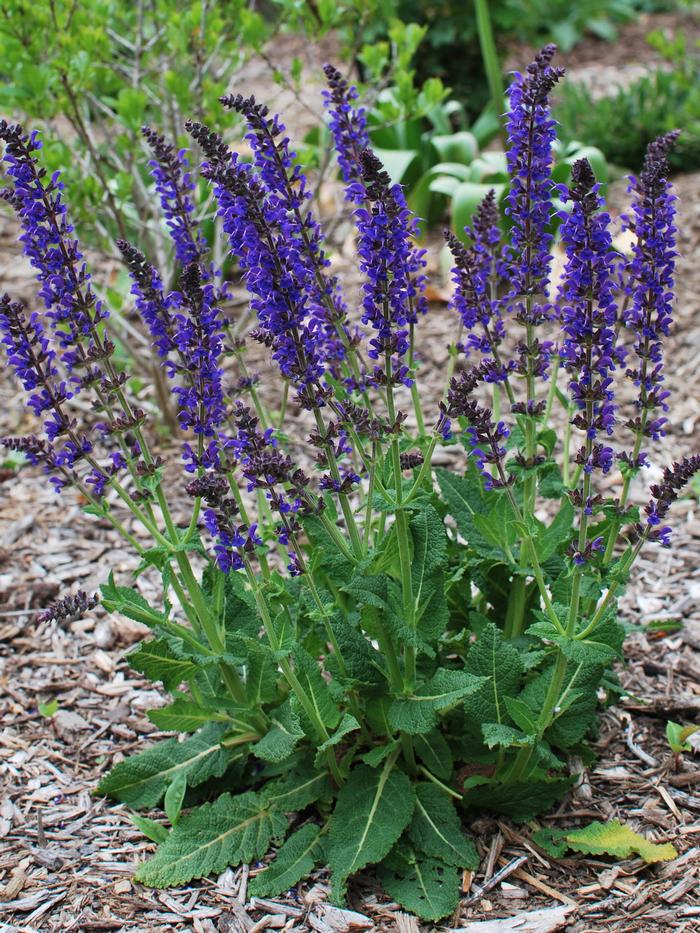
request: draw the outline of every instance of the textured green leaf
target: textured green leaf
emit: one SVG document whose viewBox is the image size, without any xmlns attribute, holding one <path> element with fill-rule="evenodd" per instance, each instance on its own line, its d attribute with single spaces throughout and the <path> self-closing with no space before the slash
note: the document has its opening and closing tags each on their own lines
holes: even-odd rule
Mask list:
<svg viewBox="0 0 700 933">
<path fill-rule="evenodd" d="M 384 662 L 381 656 L 363 634 L 339 617 L 334 617 L 332 622 L 334 633 L 340 649 L 345 667 L 345 673 L 341 674 L 336 655 L 332 653 L 326 659 L 326 668 L 340 684 L 351 686 L 369 686 L 384 682 L 382 671 Z"/>
<path fill-rule="evenodd" d="M 354 716 L 345 712 L 336 730 L 325 742 L 318 746 L 315 761 L 317 766 L 321 763 L 323 756 L 326 750 L 340 743 L 346 735 L 360 729 L 360 725 Z"/>
<path fill-rule="evenodd" d="M 505 696 L 504 701 L 508 713 L 517 726 L 527 735 L 535 735 L 537 731 L 537 714 L 521 699 L 517 697 Z"/>
<path fill-rule="evenodd" d="M 444 525 L 433 506 L 424 506 L 411 517 L 409 527 L 413 544 L 413 558 L 411 564 L 411 574 L 415 619 L 419 625 L 427 606 L 435 603 L 433 597 L 437 588 L 442 586 L 442 569 L 446 563 L 447 553 L 447 540 Z M 433 612 L 441 610 L 439 601 L 433 608 Z M 442 605 L 446 616 L 447 612 L 443 592 Z M 440 632 L 444 626 L 440 620 Z"/>
<path fill-rule="evenodd" d="M 488 722 L 509 722 L 510 718 L 505 702 L 505 698 L 519 693 L 523 674 L 523 666 L 519 650 L 505 640 L 500 630 L 493 623 L 489 623 L 481 631 L 475 643 L 471 646 L 466 662 L 466 670 L 472 674 L 487 678 L 480 688 L 467 698 L 465 702 L 467 737 L 477 740 L 480 736 L 480 724 Z"/>
<path fill-rule="evenodd" d="M 380 882 L 386 893 L 405 908 L 424 920 L 436 921 L 454 912 L 459 904 L 459 894 L 460 876 L 458 869 L 436 858 L 424 856 L 417 853 L 409 846 L 401 844 L 379 867 L 378 874 Z"/>
<path fill-rule="evenodd" d="M 313 823 L 307 823 L 288 838 L 278 851 L 273 862 L 251 881 L 248 890 L 249 894 L 256 897 L 274 897 L 286 891 L 312 872 L 314 867 L 316 854 L 319 848 L 320 831 L 319 826 Z"/>
<path fill-rule="evenodd" d="M 283 761 L 291 756 L 300 740 L 305 736 L 298 717 L 289 700 L 273 711 L 271 718 L 271 728 L 263 738 L 251 747 L 251 751 L 260 759 L 271 762 L 279 762 Z"/>
<path fill-rule="evenodd" d="M 418 850 L 428 856 L 432 856 L 459 868 L 476 868 L 480 862 L 473 841 L 465 836 L 461 829 L 460 819 L 450 797 L 433 783 L 420 783 L 415 785 L 416 803 L 413 817 L 408 829 L 408 836 Z"/>
<path fill-rule="evenodd" d="M 168 828 L 162 824 L 154 820 L 132 812 L 129 817 L 132 822 L 147 838 L 156 843 L 160 844 L 166 840 L 169 834 Z"/>
<path fill-rule="evenodd" d="M 329 729 L 335 729 L 340 719 L 340 712 L 332 696 L 328 685 L 323 678 L 317 661 L 301 646 L 297 646 L 293 654 L 296 668 L 296 676 L 310 698 L 321 722 Z M 307 734 L 315 736 L 315 732 L 310 723 L 305 723 L 306 714 L 300 712 L 302 723 Z"/>
<path fill-rule="evenodd" d="M 108 582 L 100 587 L 102 595 L 101 603 L 109 612 L 117 612 L 134 620 L 150 626 L 156 625 L 166 620 L 168 615 L 168 610 L 161 612 L 152 609 L 142 595 L 134 588 L 115 585 L 112 572 L 110 572 Z"/>
<path fill-rule="evenodd" d="M 501 557 L 499 549 L 492 546 L 475 525 L 474 517 L 488 512 L 495 503 L 494 493 L 485 490 L 483 479 L 470 462 L 466 475 L 461 476 L 440 467 L 435 470 L 443 499 L 446 503 L 459 531 L 469 544 L 480 556 Z"/>
<path fill-rule="evenodd" d="M 148 718 L 162 731 L 193 732 L 210 722 L 216 721 L 225 722 L 228 718 L 226 713 L 202 706 L 188 697 L 180 695 L 169 705 L 148 711 Z"/>
<path fill-rule="evenodd" d="M 516 541 L 517 534 L 510 504 L 505 495 L 500 497 L 494 505 L 486 515 L 474 515 L 473 520 L 475 528 L 479 531 L 486 541 L 495 547 L 507 553 Z"/>
<path fill-rule="evenodd" d="M 264 788 L 264 794 L 269 803 L 270 807 L 285 813 L 299 811 L 318 800 L 323 799 L 330 795 L 330 783 L 326 769 L 320 772 L 309 766 L 293 771 L 277 781 L 272 781 Z"/>
<path fill-rule="evenodd" d="M 540 563 L 544 563 L 557 549 L 560 545 L 570 540 L 572 533 L 574 517 L 574 508 L 569 499 L 565 497 L 557 514 L 550 525 L 538 536 L 536 543 L 537 554 Z"/>
<path fill-rule="evenodd" d="M 429 771 L 435 776 L 444 780 L 448 780 L 452 774 L 453 766 L 453 757 L 449 745 L 442 735 L 438 730 L 434 730 L 429 733 L 416 735 L 413 740 L 415 753 Z"/>
<path fill-rule="evenodd" d="M 187 779 L 185 773 L 179 772 L 174 778 L 166 791 L 164 798 L 164 808 L 169 821 L 173 826 L 177 824 L 187 788 Z"/>
<path fill-rule="evenodd" d="M 576 780 L 575 776 L 550 779 L 540 772 L 542 776 L 534 775 L 526 781 L 503 784 L 484 778 L 469 779 L 465 784 L 464 807 L 469 810 L 488 810 L 507 815 L 517 821 L 526 821 L 549 808 L 564 796 Z"/>
<path fill-rule="evenodd" d="M 173 652 L 167 641 L 162 638 L 156 638 L 142 643 L 138 648 L 127 655 L 126 659 L 132 668 L 144 674 L 149 680 L 162 682 L 166 690 L 172 690 L 176 688 L 182 683 L 191 679 L 195 676 L 198 670 L 197 666 L 194 661 L 178 658 Z"/>
<path fill-rule="evenodd" d="M 607 854 L 623 859 L 638 855 L 647 863 L 672 860 L 679 854 L 671 843 L 659 844 L 651 842 L 625 825 L 616 820 L 605 821 L 594 821 L 579 829 L 558 830 L 544 829 L 533 834 L 534 841 L 559 858 L 567 848 L 585 854 L 596 855 Z"/>
<path fill-rule="evenodd" d="M 202 805 L 183 816 L 153 857 L 139 868 L 135 876 L 137 881 L 150 887 L 167 887 L 177 885 L 221 871 L 227 867 L 262 858 L 269 846 L 272 839 L 284 832 L 287 822 L 281 813 L 266 809 L 266 799 L 255 793 L 245 793 L 235 797 L 225 794 L 212 803 Z"/>
<path fill-rule="evenodd" d="M 430 680 L 419 686 L 413 695 L 395 699 L 391 704 L 389 710 L 389 722 L 394 729 L 412 734 L 428 733 L 435 727 L 438 712 L 454 706 L 471 693 L 479 689 L 484 682 L 483 678 L 463 671 L 439 669 Z"/>
<path fill-rule="evenodd" d="M 507 725 L 500 723 L 483 723 L 481 727 L 485 743 L 489 748 L 500 747 L 504 748 L 517 747 L 518 748 L 534 744 L 535 739 L 534 735 L 527 735 L 519 730 Z"/>
<path fill-rule="evenodd" d="M 117 764 L 100 782 L 97 792 L 113 797 L 138 809 L 152 808 L 160 802 L 167 788 L 178 773 L 186 774 L 189 786 L 194 787 L 213 777 L 220 777 L 234 760 L 243 757 L 243 752 L 237 749 L 222 747 L 221 740 L 226 731 L 226 727 L 218 724 L 211 724 L 181 743 L 175 738 L 161 742 Z"/>
<path fill-rule="evenodd" d="M 414 808 L 414 795 L 410 780 L 405 774 L 395 768 L 390 758 L 381 770 L 362 765 L 355 768 L 341 789 L 330 821 L 327 853 L 328 861 L 333 877 L 334 890 L 338 893 L 343 891 L 347 878 L 366 866 L 380 861 L 390 850 L 409 822 Z"/>
</svg>

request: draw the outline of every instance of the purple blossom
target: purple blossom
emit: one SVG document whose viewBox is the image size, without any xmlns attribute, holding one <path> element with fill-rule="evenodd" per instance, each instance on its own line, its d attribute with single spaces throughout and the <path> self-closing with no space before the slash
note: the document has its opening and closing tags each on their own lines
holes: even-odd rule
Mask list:
<svg viewBox="0 0 700 933">
<path fill-rule="evenodd" d="M 355 216 L 359 237 L 357 246 L 361 270 L 368 279 L 363 287 L 363 323 L 371 325 L 377 334 L 370 341 L 369 357 L 376 360 L 387 356 L 396 358 L 392 365 L 393 380 L 410 385 L 410 376 L 403 360 L 409 348 L 407 326 L 416 322 L 418 313 L 425 313 L 427 305 L 423 291 L 426 279 L 423 273 L 425 250 L 416 248 L 413 241 L 416 231 L 416 221 L 407 207 L 401 186 L 392 184 L 380 161 L 371 150 L 364 150 L 361 156 L 362 179 L 366 193 L 366 206 L 357 207 Z"/>
<path fill-rule="evenodd" d="M 323 90 L 324 103 L 329 117 L 329 127 L 334 140 L 336 154 L 341 173 L 346 185 L 345 199 L 360 205 L 366 196 L 360 170 L 360 158 L 362 152 L 370 147 L 365 108 L 354 106 L 359 96 L 355 87 L 348 84 L 339 71 L 331 64 L 324 64 L 324 70 L 330 90 Z"/>
<path fill-rule="evenodd" d="M 673 278 L 676 256 L 675 197 L 671 193 L 667 155 L 680 134 L 677 130 L 660 137 L 649 145 L 640 178 L 631 177 L 628 190 L 634 194 L 630 217 L 626 217 L 626 224 L 635 234 L 632 256 L 625 269 L 625 292 L 631 298 L 623 320 L 635 337 L 634 351 L 638 362 L 627 370 L 627 375 L 640 390 L 636 401 L 637 417 L 628 423 L 637 436 L 637 448 L 645 436 L 658 441 L 665 433 L 666 418 L 655 413 L 668 411 L 667 399 L 670 393 L 661 388 L 663 381 L 663 338 L 668 336 L 672 322 Z"/>
<path fill-rule="evenodd" d="M 114 348 L 98 336 L 97 324 L 108 317 L 108 312 L 95 295 L 78 241 L 74 236 L 62 195 L 63 187 L 58 171 L 47 180 L 45 169 L 41 168 L 35 155 L 42 147 L 36 131 L 26 136 L 19 124 L 11 125 L 0 119 L 0 137 L 6 144 L 3 160 L 9 165 L 5 173 L 12 181 L 12 187 L 6 196 L 11 202 L 22 224 L 23 232 L 20 238 L 25 253 L 36 270 L 40 285 L 39 296 L 44 302 L 52 331 L 61 349 L 61 359 L 69 373 L 83 368 L 84 376 L 73 378 L 74 392 L 97 379 L 101 374 L 93 365 L 106 357 Z"/>
<path fill-rule="evenodd" d="M 557 47 L 549 44 L 539 52 L 524 74 L 516 72 L 508 92 L 510 105 L 507 118 L 509 190 L 506 211 L 513 224 L 510 243 L 504 251 L 503 258 L 513 297 L 546 294 L 549 281 L 551 256 L 549 251 L 553 235 L 547 230 L 552 221 L 551 187 L 552 146 L 556 137 L 555 122 L 551 117 L 548 99 L 549 93 L 564 74 L 564 69 L 550 66 Z"/>
<path fill-rule="evenodd" d="M 646 525 L 640 523 L 636 527 L 637 533 L 646 537 L 647 540 L 659 542 L 663 546 L 669 546 L 672 529 L 668 526 L 662 526 L 662 522 L 666 517 L 672 503 L 677 499 L 680 492 L 688 483 L 695 473 L 700 472 L 700 455 L 694 455 L 683 459 L 664 469 L 661 483 L 652 485 L 650 491 L 652 496 L 644 510 L 646 514 Z"/>
<path fill-rule="evenodd" d="M 186 149 L 178 150 L 161 135 L 145 125 L 141 131 L 155 157 L 149 161 L 150 173 L 156 184 L 156 189 L 175 250 L 176 259 L 182 267 L 198 261 L 206 254 L 206 243 L 193 218 L 195 206 L 192 195 L 196 186 L 191 174 Z"/>
<path fill-rule="evenodd" d="M 616 345 L 615 259 L 609 227 L 609 215 L 600 209 L 603 203 L 590 163 L 583 158 L 572 166 L 572 187 L 560 186 L 559 193 L 563 200 L 572 202 L 571 213 L 562 213 L 561 235 L 567 257 L 559 294 L 559 305 L 564 338 L 560 351 L 562 362 L 570 376 L 569 391 L 577 411 L 573 423 L 585 432 L 588 440 L 585 457 L 585 470 L 598 467 L 607 473 L 612 463 L 612 454 L 609 449 L 599 448 L 596 458 L 591 457 L 592 442 L 600 433 L 611 434 L 615 423 L 615 414 L 612 371 L 623 361 L 622 349 Z"/>
</svg>

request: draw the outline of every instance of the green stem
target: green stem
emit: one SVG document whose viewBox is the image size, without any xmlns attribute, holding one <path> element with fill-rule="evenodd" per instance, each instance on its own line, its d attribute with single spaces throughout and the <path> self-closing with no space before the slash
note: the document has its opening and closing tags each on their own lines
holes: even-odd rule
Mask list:
<svg viewBox="0 0 700 933">
<path fill-rule="evenodd" d="M 488 0 L 475 0 L 476 23 L 483 62 L 493 106 L 497 115 L 501 115 L 503 108 L 504 90 L 499 59 L 494 39 L 489 10 Z"/>
</svg>

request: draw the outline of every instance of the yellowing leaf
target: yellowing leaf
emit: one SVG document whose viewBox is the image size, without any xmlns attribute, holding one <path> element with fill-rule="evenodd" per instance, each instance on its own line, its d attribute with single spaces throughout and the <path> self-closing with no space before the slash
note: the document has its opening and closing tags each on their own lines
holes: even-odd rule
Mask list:
<svg viewBox="0 0 700 933">
<path fill-rule="evenodd" d="M 561 855 L 565 847 L 585 854 L 597 855 L 606 854 L 620 858 L 627 858 L 637 854 L 647 863 L 672 860 L 677 857 L 677 851 L 671 843 L 658 844 L 651 842 L 624 824 L 613 820 L 608 822 L 594 821 L 581 829 L 567 830 L 542 830 L 532 838 L 549 851 Z"/>
</svg>

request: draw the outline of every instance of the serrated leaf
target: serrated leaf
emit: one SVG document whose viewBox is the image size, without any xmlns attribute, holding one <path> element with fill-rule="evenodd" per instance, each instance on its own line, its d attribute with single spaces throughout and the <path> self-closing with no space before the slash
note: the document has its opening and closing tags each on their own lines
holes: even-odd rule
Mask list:
<svg viewBox="0 0 700 933">
<path fill-rule="evenodd" d="M 431 506 L 424 506 L 411 517 L 409 525 L 413 546 L 413 557 L 411 563 L 411 580 L 414 605 L 414 617 L 416 625 L 423 631 L 423 637 L 428 641 L 434 640 L 442 633 L 449 615 L 444 595 L 444 576 L 442 572 L 447 556 L 447 540 L 444 525 L 435 509 Z"/>
<path fill-rule="evenodd" d="M 287 813 L 301 810 L 318 800 L 329 796 L 331 788 L 327 771 L 317 771 L 309 766 L 292 772 L 279 780 L 269 782 L 263 792 L 271 808 Z"/>
<path fill-rule="evenodd" d="M 138 869 L 134 879 L 145 885 L 159 888 L 177 885 L 221 871 L 227 867 L 262 858 L 274 837 L 285 831 L 287 822 L 281 813 L 267 809 L 265 798 L 255 793 L 245 793 L 235 797 L 226 793 L 212 803 L 205 804 L 187 813 L 173 829 L 155 855 Z"/>
<path fill-rule="evenodd" d="M 331 748 L 341 742 L 344 737 L 354 731 L 360 729 L 360 725 L 354 716 L 345 712 L 335 732 L 324 742 L 318 747 L 314 763 L 318 766 L 321 762 L 323 755 L 327 749 Z"/>
<path fill-rule="evenodd" d="M 175 777 L 166 791 L 164 798 L 164 808 L 171 825 L 175 826 L 178 822 L 187 787 L 187 779 L 185 774 L 180 771 Z"/>
<path fill-rule="evenodd" d="M 435 776 L 443 780 L 448 780 L 452 774 L 453 766 L 453 757 L 449 745 L 442 735 L 438 730 L 434 730 L 429 733 L 417 735 L 413 739 L 415 753 L 429 771 Z"/>
<path fill-rule="evenodd" d="M 378 767 L 400 744 L 398 739 L 383 745 L 376 746 L 360 756 L 361 761 L 373 768 Z"/>
<path fill-rule="evenodd" d="M 179 658 L 174 654 L 167 641 L 163 638 L 156 638 L 142 643 L 138 648 L 127 655 L 126 659 L 131 667 L 145 676 L 150 680 L 162 682 L 166 690 L 173 690 L 183 683 L 193 678 L 199 672 L 196 664 L 190 660 Z"/>
<path fill-rule="evenodd" d="M 315 854 L 319 848 L 320 832 L 319 826 L 313 823 L 307 823 L 288 838 L 278 851 L 273 862 L 251 881 L 248 890 L 251 895 L 257 897 L 274 897 L 286 891 L 312 872 L 315 862 Z"/>
<path fill-rule="evenodd" d="M 476 868 L 480 862 L 473 841 L 465 836 L 461 829 L 460 820 L 450 797 L 433 783 L 420 783 L 415 785 L 416 803 L 413 817 L 408 829 L 408 836 L 416 848 L 427 856 L 432 856 L 458 868 Z"/>
<path fill-rule="evenodd" d="M 240 750 L 222 747 L 221 740 L 226 731 L 226 727 L 218 724 L 211 724 L 181 743 L 174 737 L 158 744 L 117 764 L 101 781 L 98 788 L 98 793 L 110 796 L 138 809 L 146 809 L 154 807 L 160 802 L 168 786 L 179 772 L 186 774 L 189 786 L 194 787 L 213 777 L 220 777 L 234 760 L 244 757 Z"/>
<path fill-rule="evenodd" d="M 132 822 L 147 838 L 156 843 L 160 844 L 166 840 L 169 834 L 168 828 L 154 820 L 140 815 L 136 813 L 130 813 L 129 818 Z"/>
<path fill-rule="evenodd" d="M 505 640 L 501 632 L 492 622 L 483 628 L 476 641 L 470 648 L 466 663 L 466 670 L 471 673 L 488 679 L 477 691 L 467 698 L 465 705 L 468 721 L 472 724 L 479 725 L 486 722 L 509 722 L 509 715 L 505 702 L 505 698 L 519 693 L 523 674 L 523 666 L 519 650 Z"/>
<path fill-rule="evenodd" d="M 420 685 L 413 695 L 394 699 L 389 708 L 389 721 L 394 730 L 406 732 L 412 735 L 431 732 L 435 725 L 438 712 L 449 709 L 482 686 L 484 679 L 464 671 L 438 669 L 430 680 Z"/>
<path fill-rule="evenodd" d="M 468 779 L 465 783 L 463 804 L 466 809 L 485 810 L 504 814 L 517 821 L 523 822 L 548 809 L 568 791 L 576 780 L 575 776 L 548 779 L 541 770 L 526 781 L 516 781 L 506 784 L 480 777 Z"/>
<path fill-rule="evenodd" d="M 459 903 L 459 889 L 460 877 L 458 869 L 436 858 L 423 856 L 417 853 L 409 846 L 401 844 L 379 867 L 378 874 L 380 882 L 386 893 L 405 908 L 424 920 L 436 921 L 454 912 Z"/>
<path fill-rule="evenodd" d="M 144 598 L 135 588 L 118 586 L 114 582 L 113 573 L 110 572 L 107 583 L 100 586 L 102 596 L 101 603 L 108 611 L 120 613 L 133 620 L 151 626 L 161 623 L 167 619 L 169 611 L 159 612 L 152 609 Z"/>
<path fill-rule="evenodd" d="M 517 726 L 527 735 L 535 735 L 537 731 L 537 715 L 524 701 L 517 697 L 505 696 L 504 701 L 508 713 Z"/>
<path fill-rule="evenodd" d="M 561 854 L 562 843 L 567 848 L 584 854 L 597 855 L 605 854 L 620 858 L 628 858 L 637 854 L 647 863 L 672 860 L 679 854 L 671 843 L 659 844 L 651 842 L 627 826 L 616 820 L 605 821 L 594 821 L 581 829 L 563 830 L 541 830 L 533 834 L 533 839 L 548 851 L 551 844 Z"/>
<path fill-rule="evenodd" d="M 339 793 L 329 826 L 327 856 L 333 879 L 334 890 L 338 893 L 343 891 L 347 878 L 368 865 L 379 862 L 390 850 L 409 822 L 414 808 L 414 794 L 409 778 L 393 766 L 393 762 L 390 758 L 381 770 L 362 765 L 353 769 Z"/>
<path fill-rule="evenodd" d="M 161 731 L 188 732 L 194 732 L 208 723 L 213 721 L 224 722 L 228 719 L 226 713 L 202 706 L 188 697 L 180 695 L 169 705 L 148 711 L 148 717 Z"/>
<path fill-rule="evenodd" d="M 327 729 L 335 729 L 340 719 L 340 711 L 332 696 L 328 685 L 323 678 L 318 663 L 302 646 L 298 646 L 293 653 L 296 669 L 296 676 L 312 702 L 319 719 Z M 306 733 L 315 736 L 315 731 L 311 723 L 304 722 L 307 714 L 299 712 Z"/>
<path fill-rule="evenodd" d="M 487 542 L 507 554 L 516 540 L 516 531 L 511 506 L 506 496 L 501 496 L 487 515 L 475 515 L 473 519 L 474 525 Z"/>
<path fill-rule="evenodd" d="M 304 734 L 299 717 L 293 709 L 289 700 L 272 712 L 271 716 L 271 728 L 263 738 L 250 748 L 253 754 L 262 760 L 272 762 L 279 762 L 283 761 L 291 756 L 300 740 L 304 738 Z"/>
<path fill-rule="evenodd" d="M 489 748 L 500 747 L 505 748 L 518 747 L 518 748 L 534 744 L 535 739 L 534 735 L 528 735 L 510 726 L 500 723 L 483 723 L 481 727 L 485 743 Z"/>
</svg>

